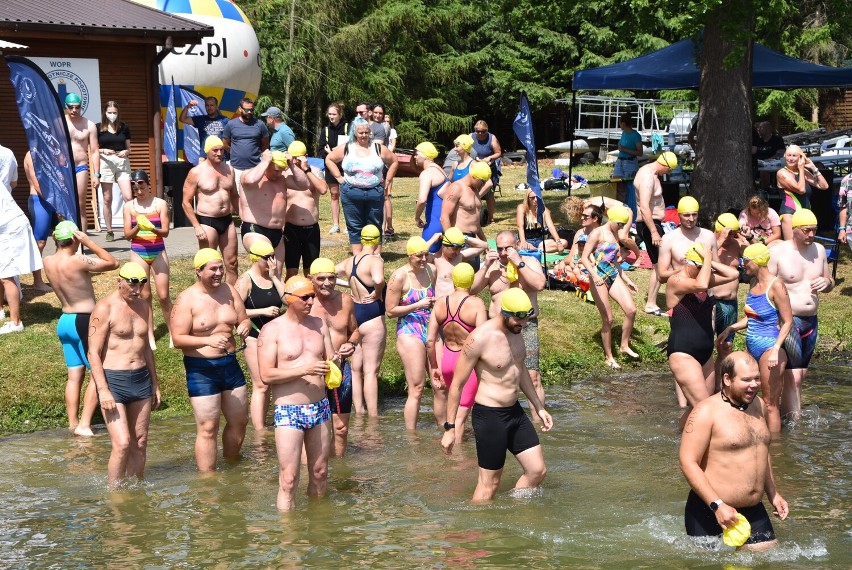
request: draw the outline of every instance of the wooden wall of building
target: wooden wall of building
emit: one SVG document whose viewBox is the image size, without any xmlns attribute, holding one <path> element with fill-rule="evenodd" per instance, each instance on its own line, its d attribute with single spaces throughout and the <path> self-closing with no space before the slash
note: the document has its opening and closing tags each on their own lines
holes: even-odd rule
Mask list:
<svg viewBox="0 0 852 570">
<path fill-rule="evenodd" d="M 100 99 L 103 106 L 111 99 L 119 103 L 121 118 L 131 129 L 131 168 L 148 170 L 156 187 L 154 121 L 159 109 L 154 109 L 157 87 L 151 66 L 155 55 L 155 46 L 147 44 L 94 42 L 78 39 L 71 41 L 20 38 L 16 37 L 16 41 L 28 46 L 26 50 L 9 50 L 4 53 L 32 57 L 47 57 L 90 58 L 99 60 Z M 13 151 L 19 163 L 19 181 L 13 196 L 26 213 L 29 189 L 23 168 L 23 160 L 28 148 L 25 134 L 15 101 L 15 97 L 9 75 L 9 68 L 0 57 L 0 108 L 6 109 L 6 121 L 0 133 L 0 143 Z M 89 205 L 90 230 L 94 216 Z M 89 189 L 89 197 L 94 186 Z"/>
</svg>

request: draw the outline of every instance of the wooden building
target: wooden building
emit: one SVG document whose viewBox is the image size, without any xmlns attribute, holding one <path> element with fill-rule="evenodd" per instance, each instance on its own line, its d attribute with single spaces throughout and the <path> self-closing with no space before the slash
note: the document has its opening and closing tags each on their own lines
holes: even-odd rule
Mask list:
<svg viewBox="0 0 852 570">
<path fill-rule="evenodd" d="M 12 54 L 28 57 L 73 58 L 97 59 L 101 105 L 112 99 L 120 105 L 121 118 L 131 128 L 131 169 L 145 169 L 152 176 L 152 183 L 162 192 L 161 147 L 162 143 L 158 73 L 158 55 L 161 49 L 199 43 L 201 38 L 213 35 L 214 28 L 126 0 L 72 0 L 35 2 L 31 0 L 3 0 L 0 4 L 0 40 L 26 46 L 25 48 L 0 48 L 4 55 Z M 26 212 L 28 187 L 23 169 L 23 158 L 29 147 L 16 105 L 16 100 L 5 59 L 0 58 L 0 106 L 7 110 L 7 118 L 0 135 L 0 143 L 13 151 L 19 163 L 19 182 L 13 196 Z M 90 209 L 89 220 L 94 219 Z"/>
</svg>

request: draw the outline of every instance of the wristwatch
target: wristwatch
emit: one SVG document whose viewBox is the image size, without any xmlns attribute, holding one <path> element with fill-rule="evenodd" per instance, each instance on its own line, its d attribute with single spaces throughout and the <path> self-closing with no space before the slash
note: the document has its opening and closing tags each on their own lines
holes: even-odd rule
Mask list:
<svg viewBox="0 0 852 570">
<path fill-rule="evenodd" d="M 95 178 L 100 179 L 101 177 L 101 173 L 99 172 L 94 174 Z"/>
<path fill-rule="evenodd" d="M 443 426 L 445 431 L 445 432 L 455 428 L 455 424 L 454 423 L 444 422 Z"/>
<path fill-rule="evenodd" d="M 526 263 L 522 261 L 517 265 L 517 269 L 519 270 L 525 267 L 526 265 Z"/>
<path fill-rule="evenodd" d="M 711 511 L 715 513 L 719 507 L 723 504 L 723 500 L 722 499 L 718 499 L 710 503 L 709 507 Z"/>
</svg>

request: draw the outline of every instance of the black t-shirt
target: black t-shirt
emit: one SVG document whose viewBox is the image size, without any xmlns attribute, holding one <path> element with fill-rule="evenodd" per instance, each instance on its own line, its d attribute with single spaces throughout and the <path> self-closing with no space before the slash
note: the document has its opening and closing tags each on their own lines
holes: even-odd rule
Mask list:
<svg viewBox="0 0 852 570">
<path fill-rule="evenodd" d="M 768 141 L 764 141 L 759 135 L 755 134 L 753 137 L 753 146 L 756 147 L 756 151 L 754 155 L 754 160 L 765 160 L 774 158 L 779 150 L 783 152 L 786 148 L 786 145 L 781 137 L 777 135 L 772 135 Z"/>
<path fill-rule="evenodd" d="M 122 122 L 117 133 L 113 133 L 108 130 L 101 131 L 102 123 L 97 123 L 96 128 L 98 135 L 98 144 L 101 149 L 110 149 L 119 152 L 127 149 L 126 142 L 131 139 L 129 127 Z"/>
</svg>

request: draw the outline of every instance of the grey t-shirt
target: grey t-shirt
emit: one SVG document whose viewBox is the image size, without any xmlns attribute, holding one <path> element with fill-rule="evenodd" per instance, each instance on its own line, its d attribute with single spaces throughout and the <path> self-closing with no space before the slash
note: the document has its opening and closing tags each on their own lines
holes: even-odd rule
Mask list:
<svg viewBox="0 0 852 570">
<path fill-rule="evenodd" d="M 370 126 L 372 133 L 371 142 L 378 142 L 388 147 L 389 139 L 390 129 L 386 123 L 372 122 Z"/>
<path fill-rule="evenodd" d="M 262 150 L 262 140 L 269 137 L 268 130 L 265 124 L 257 119 L 252 119 L 251 123 L 244 123 L 239 117 L 229 121 L 222 133 L 222 139 L 230 139 L 231 166 L 237 169 L 244 170 L 254 167 L 259 163 Z"/>
</svg>

